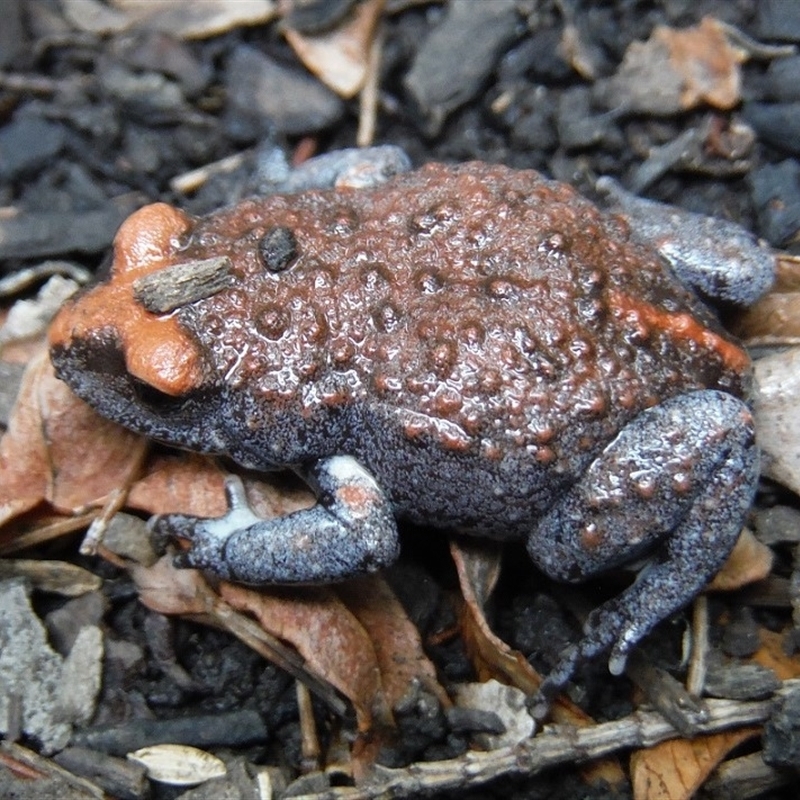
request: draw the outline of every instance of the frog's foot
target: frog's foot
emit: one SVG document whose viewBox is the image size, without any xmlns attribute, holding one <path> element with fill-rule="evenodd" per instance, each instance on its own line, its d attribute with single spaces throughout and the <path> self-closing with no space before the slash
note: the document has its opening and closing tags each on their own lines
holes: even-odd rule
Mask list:
<svg viewBox="0 0 800 800">
<path fill-rule="evenodd" d="M 527 545 L 533 559 L 552 577 L 574 582 L 650 553 L 649 561 L 631 587 L 590 614 L 579 643 L 567 649 L 541 688 L 533 710 L 544 717 L 555 694 L 569 681 L 580 664 L 610 649 L 609 670 L 620 675 L 632 648 L 658 623 L 693 599 L 720 568 L 736 541 L 756 487 L 759 462 L 750 412 L 741 401 L 722 392 L 707 390 L 676 397 L 639 415 L 605 448 L 583 476 L 542 520 Z"/>
<path fill-rule="evenodd" d="M 189 540 L 191 548 L 175 557 L 176 566 L 209 570 L 221 578 L 249 584 L 316 583 L 331 582 L 386 566 L 397 557 L 399 550 L 398 534 L 391 507 L 373 477 L 354 459 L 348 456 L 336 456 L 318 461 L 303 474 L 317 494 L 318 504 L 272 520 L 259 517 L 248 507 L 243 487 L 238 478 L 230 477 L 226 483 L 229 510 L 223 517 L 209 519 L 177 514 L 156 517 L 149 523 L 155 537 L 162 540 L 176 538 Z"/>
<path fill-rule="evenodd" d="M 654 247 L 669 263 L 682 282 L 714 300 L 742 305 L 751 305 L 768 291 L 774 281 L 776 260 L 770 249 L 759 242 L 753 234 L 731 221 L 690 212 L 677 207 L 638 197 L 626 191 L 610 178 L 604 177 L 597 181 L 597 190 L 610 196 L 614 205 L 630 222 L 636 237 Z"/>
</svg>

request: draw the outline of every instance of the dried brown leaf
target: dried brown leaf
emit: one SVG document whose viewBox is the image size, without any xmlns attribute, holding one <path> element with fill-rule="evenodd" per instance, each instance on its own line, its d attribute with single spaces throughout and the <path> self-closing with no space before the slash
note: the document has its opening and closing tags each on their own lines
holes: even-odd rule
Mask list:
<svg viewBox="0 0 800 800">
<path fill-rule="evenodd" d="M 760 734 L 760 727 L 748 727 L 722 733 L 698 737 L 691 740 L 680 739 L 664 742 L 653 747 L 635 752 L 631 758 L 631 774 L 634 800 L 689 800 L 710 774 L 729 752 L 743 742 Z"/>
<path fill-rule="evenodd" d="M 389 705 L 393 708 L 407 695 L 410 686 L 416 681 L 436 696 L 444 707 L 451 705 L 445 689 L 438 682 L 435 666 L 425 654 L 419 632 L 407 616 L 403 607 L 385 580 L 379 576 L 365 576 L 344 582 L 336 588 L 336 592 L 352 614 L 356 617 L 367 633 L 374 647 L 382 678 L 382 682 Z"/>
<path fill-rule="evenodd" d="M 724 565 L 707 588 L 712 591 L 732 591 L 750 583 L 765 579 L 770 574 L 774 558 L 772 550 L 767 546 L 759 541 L 749 529 L 745 528 L 741 533 L 733 550 Z"/>
<path fill-rule="evenodd" d="M 285 35 L 287 40 L 305 66 L 327 86 L 342 97 L 351 98 L 362 88 L 368 71 L 370 50 L 385 0 L 366 0 L 357 5 L 344 24 L 328 32 L 312 36 L 303 34 L 291 28 L 286 28 Z"/>
<path fill-rule="evenodd" d="M 740 65 L 744 58 L 743 54 L 730 45 L 719 22 L 712 17 L 705 17 L 698 26 L 678 30 L 658 25 L 647 42 L 634 42 L 628 47 L 621 65 L 612 78 L 597 85 L 598 89 L 605 97 L 607 103 L 632 111 L 663 115 L 673 114 L 694 108 L 704 103 L 723 109 L 732 108 L 740 99 L 741 76 Z"/>
<path fill-rule="evenodd" d="M 800 337 L 800 292 L 771 292 L 750 308 L 743 312 L 737 321 L 735 332 L 745 340 L 758 338 L 775 337 L 791 338 Z"/>
<path fill-rule="evenodd" d="M 756 663 L 772 670 L 779 679 L 783 681 L 800 678 L 800 655 L 796 654 L 790 655 L 786 652 L 784 634 L 772 631 L 762 627 L 759 631 L 760 646 L 751 660 Z"/>
<path fill-rule="evenodd" d="M 182 39 L 200 39 L 218 35 L 240 26 L 259 25 L 268 22 L 277 15 L 277 7 L 274 0 L 111 0 L 111 6 L 126 15 L 130 27 L 163 31 Z"/>
<path fill-rule="evenodd" d="M 216 597 L 199 571 L 188 569 L 178 569 L 174 567 L 171 556 L 164 556 L 150 567 L 137 564 L 130 564 L 130 573 L 138 589 L 140 601 L 151 610 L 168 615 L 201 615 L 211 612 Z"/>
<path fill-rule="evenodd" d="M 331 589 L 320 587 L 302 587 L 282 590 L 258 591 L 223 582 L 220 586 L 220 597 L 232 607 L 252 614 L 269 634 L 292 644 L 304 658 L 312 670 L 326 679 L 353 703 L 360 731 L 368 731 L 376 725 L 392 725 L 392 719 L 382 684 L 379 661 L 373 644 L 364 628 Z"/>
<path fill-rule="evenodd" d="M 738 315 L 734 323 L 733 330 L 736 335 L 745 340 L 755 339 L 796 338 L 800 337 L 800 258 L 781 253 L 776 255 L 776 272 L 775 283 L 771 292 L 762 298 L 755 304 Z"/>
<path fill-rule="evenodd" d="M 776 267 L 775 282 L 773 290 L 780 292 L 800 292 L 800 256 L 796 256 L 782 252 L 776 253 Z"/>
<path fill-rule="evenodd" d="M 461 617 L 461 629 L 467 651 L 480 680 L 496 679 L 503 683 L 511 683 L 527 694 L 535 694 L 541 682 L 541 677 L 522 654 L 512 649 L 492 632 L 483 612 L 483 604 L 490 594 L 499 570 L 499 550 L 478 542 L 452 542 L 449 547 L 456 566 L 464 602 Z"/>
<path fill-rule="evenodd" d="M 464 602 L 461 618 L 461 630 L 465 645 L 478 675 L 483 680 L 494 679 L 516 686 L 529 695 L 537 691 L 542 679 L 521 653 L 514 650 L 492 632 L 483 612 L 483 602 L 490 595 L 498 574 L 499 566 L 499 551 L 479 542 L 460 543 L 451 542 L 450 550 L 457 569 Z M 583 768 L 584 778 L 590 783 L 602 780 L 614 787 L 625 783 L 625 776 L 618 762 L 613 757 L 597 761 Z M 553 719 L 558 723 L 582 726 L 592 724 L 592 718 L 564 697 L 558 696 L 552 710 Z"/>
<path fill-rule="evenodd" d="M 55 377 L 46 352 L 42 350 L 28 365 L 5 435 L 0 442 L 0 525 L 46 500 L 59 510 L 71 513 L 90 505 L 99 504 L 111 491 L 129 482 L 139 466 L 145 444 L 143 439 L 100 417 L 87 405 L 74 396 L 65 384 Z"/>
<path fill-rule="evenodd" d="M 669 51 L 670 65 L 682 77 L 683 87 L 681 105 L 686 111 L 703 103 L 725 110 L 732 108 L 741 100 L 741 73 L 739 66 L 745 59 L 744 53 L 731 45 L 723 27 L 714 17 L 705 16 L 697 26 L 680 30 L 664 27 L 657 27 L 653 37 L 664 42 Z"/>
<path fill-rule="evenodd" d="M 199 516 L 215 517 L 223 515 L 226 510 L 224 487 L 225 473 L 213 459 L 190 453 L 183 453 L 179 455 L 166 455 L 158 456 L 148 462 L 146 474 L 131 487 L 126 506 L 152 514 L 187 513 Z"/>
</svg>

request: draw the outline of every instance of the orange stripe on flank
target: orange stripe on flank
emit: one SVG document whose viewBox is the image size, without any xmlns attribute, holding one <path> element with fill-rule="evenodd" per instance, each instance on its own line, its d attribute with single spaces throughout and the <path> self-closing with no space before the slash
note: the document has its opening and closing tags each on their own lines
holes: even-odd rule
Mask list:
<svg viewBox="0 0 800 800">
<path fill-rule="evenodd" d="M 705 350 L 717 354 L 727 369 L 736 373 L 746 372 L 749 368 L 750 360 L 746 352 L 739 346 L 707 328 L 691 314 L 687 312 L 670 312 L 617 291 L 613 291 L 608 294 L 611 307 L 622 315 L 630 317 L 632 327 L 641 327 L 662 332 L 672 339 L 678 341 L 693 341 Z"/>
</svg>

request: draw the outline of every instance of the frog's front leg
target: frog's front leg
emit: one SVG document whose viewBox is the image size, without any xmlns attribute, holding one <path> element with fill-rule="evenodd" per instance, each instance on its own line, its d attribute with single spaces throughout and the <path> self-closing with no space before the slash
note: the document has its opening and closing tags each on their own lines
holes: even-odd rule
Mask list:
<svg viewBox="0 0 800 800">
<path fill-rule="evenodd" d="M 229 478 L 226 484 L 229 508 L 224 517 L 204 518 L 175 514 L 153 518 L 151 527 L 157 537 L 189 539 L 192 548 L 176 557 L 176 565 L 211 571 L 221 578 L 248 584 L 326 583 L 382 568 L 395 560 L 400 550 L 396 524 L 389 502 L 371 474 L 351 456 L 333 456 L 316 462 L 301 474 L 318 495 L 316 506 L 273 519 L 260 518 L 248 507 L 243 487 L 238 478 Z"/>
<path fill-rule="evenodd" d="M 750 411 L 738 398 L 716 391 L 706 390 L 675 397 L 640 414 L 605 448 L 581 479 L 545 517 L 528 540 L 528 551 L 536 562 L 553 578 L 570 581 L 584 580 L 593 574 L 648 554 L 649 559 L 632 586 L 590 614 L 580 641 L 566 650 L 543 684 L 533 711 L 537 716 L 544 717 L 555 694 L 568 682 L 579 664 L 611 649 L 609 668 L 613 674 L 621 674 L 631 648 L 659 622 L 689 602 L 719 570 L 736 541 L 757 485 L 759 460 Z"/>
</svg>

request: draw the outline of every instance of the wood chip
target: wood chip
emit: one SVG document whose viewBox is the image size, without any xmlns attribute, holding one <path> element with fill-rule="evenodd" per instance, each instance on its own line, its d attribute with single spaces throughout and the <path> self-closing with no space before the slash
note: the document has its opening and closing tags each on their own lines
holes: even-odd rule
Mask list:
<svg viewBox="0 0 800 800">
<path fill-rule="evenodd" d="M 234 284 L 235 279 L 232 273 L 233 266 L 231 260 L 226 255 L 207 259 L 190 261 L 172 265 L 146 275 L 132 282 L 135 300 L 152 313 L 161 314 L 168 313 L 178 308 L 211 296 Z"/>
</svg>

